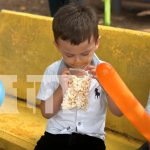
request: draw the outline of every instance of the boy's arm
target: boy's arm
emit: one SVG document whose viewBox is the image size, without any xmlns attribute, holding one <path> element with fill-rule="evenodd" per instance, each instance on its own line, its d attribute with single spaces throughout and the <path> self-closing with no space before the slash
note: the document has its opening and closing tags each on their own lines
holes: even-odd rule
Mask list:
<svg viewBox="0 0 150 150">
<path fill-rule="evenodd" d="M 41 112 L 43 116 L 44 117 L 48 119 L 55 115 L 60 109 L 63 98 L 63 95 L 61 86 L 59 84 L 59 86 L 54 93 L 52 97 L 51 95 L 47 100 L 43 101 L 42 100 L 40 106 Z"/>
<path fill-rule="evenodd" d="M 110 96 L 106 94 L 106 95 L 108 101 L 108 105 L 112 113 L 117 116 L 122 116 L 123 114 L 122 113 L 113 101 Z M 96 66 L 94 66 L 90 65 L 86 67 L 85 70 L 87 70 L 93 77 L 94 78 L 99 82 L 97 77 L 96 74 Z"/>
<path fill-rule="evenodd" d="M 68 87 L 68 79 L 69 79 L 68 75 L 70 75 L 69 69 L 67 68 L 63 68 L 61 73 L 60 80 L 59 78 L 60 83 L 58 87 L 54 92 L 53 95 L 46 99 L 45 101 L 41 101 L 40 108 L 41 108 L 41 112 L 44 117 L 48 119 L 52 117 L 60 110 L 61 104 L 63 100 L 63 96 Z"/>
<path fill-rule="evenodd" d="M 108 104 L 109 108 L 114 115 L 121 117 L 123 114 L 120 110 L 116 105 L 109 95 L 106 94 L 107 100 L 108 100 Z"/>
</svg>

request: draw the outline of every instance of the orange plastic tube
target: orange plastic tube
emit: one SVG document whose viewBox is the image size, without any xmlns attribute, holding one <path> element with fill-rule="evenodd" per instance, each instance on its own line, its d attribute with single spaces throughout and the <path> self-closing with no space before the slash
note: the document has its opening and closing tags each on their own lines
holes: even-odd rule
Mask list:
<svg viewBox="0 0 150 150">
<path fill-rule="evenodd" d="M 106 63 L 102 63 L 97 66 L 96 73 L 97 76 L 99 81 L 103 87 L 109 95 L 113 100 L 118 107 L 126 117 L 134 126 L 150 143 L 150 115 L 146 112 L 144 108 L 138 101 L 135 97 L 122 80 L 118 74 L 115 70 L 110 64 Z"/>
</svg>

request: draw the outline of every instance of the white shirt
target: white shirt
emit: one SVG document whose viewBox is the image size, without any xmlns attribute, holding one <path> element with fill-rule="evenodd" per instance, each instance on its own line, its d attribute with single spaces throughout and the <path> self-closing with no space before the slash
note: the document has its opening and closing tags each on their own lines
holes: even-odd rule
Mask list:
<svg viewBox="0 0 150 150">
<path fill-rule="evenodd" d="M 84 110 L 79 109 L 75 108 L 68 110 L 66 110 L 60 109 L 58 113 L 48 120 L 47 124 L 46 131 L 53 134 L 70 134 L 73 132 L 75 132 L 83 134 L 88 134 L 86 135 L 97 137 L 103 140 L 105 139 L 105 133 L 104 131 L 105 125 L 106 107 L 107 103 L 106 96 L 104 91 L 96 79 L 92 79 L 89 91 L 88 107 L 86 111 Z M 47 68 L 44 74 L 39 92 L 37 96 L 37 98 L 44 101 L 53 94 L 56 89 L 57 89 L 59 85 L 58 75 L 59 75 L 61 70 L 65 65 L 63 60 L 58 60 L 60 61 L 55 62 Z M 92 65 L 97 65 L 102 62 L 95 54 L 92 61 Z M 98 88 L 98 92 L 100 93 L 98 99 L 95 93 L 95 88 Z"/>
</svg>

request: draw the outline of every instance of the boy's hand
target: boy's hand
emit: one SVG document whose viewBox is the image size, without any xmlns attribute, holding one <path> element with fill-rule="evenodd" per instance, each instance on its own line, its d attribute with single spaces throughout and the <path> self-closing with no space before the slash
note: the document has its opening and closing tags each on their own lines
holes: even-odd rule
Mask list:
<svg viewBox="0 0 150 150">
<path fill-rule="evenodd" d="M 68 68 L 63 68 L 61 73 L 60 77 L 59 81 L 60 79 L 60 84 L 63 91 L 63 93 L 65 93 L 68 87 L 68 84 L 70 72 Z"/>
<path fill-rule="evenodd" d="M 85 70 L 89 72 L 88 73 L 92 75 L 92 78 L 95 78 L 97 81 L 98 79 L 96 75 L 96 66 L 89 65 L 85 67 Z"/>
</svg>

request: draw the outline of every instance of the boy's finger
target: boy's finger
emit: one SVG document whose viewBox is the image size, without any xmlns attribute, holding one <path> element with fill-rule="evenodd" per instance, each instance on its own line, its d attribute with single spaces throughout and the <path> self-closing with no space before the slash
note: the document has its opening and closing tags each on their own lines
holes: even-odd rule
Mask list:
<svg viewBox="0 0 150 150">
<path fill-rule="evenodd" d="M 65 74 L 69 75 L 70 73 L 68 68 L 63 68 L 61 72 L 61 74 Z"/>
<path fill-rule="evenodd" d="M 96 68 L 94 67 L 96 66 L 89 65 L 85 67 L 84 70 L 88 70 Z"/>
<path fill-rule="evenodd" d="M 65 68 L 62 69 L 62 72 L 69 70 L 69 69 L 65 67 Z"/>
<path fill-rule="evenodd" d="M 92 68 L 89 68 L 85 71 L 88 71 L 90 73 L 95 73 L 96 72 L 96 68 L 94 67 L 90 67 Z"/>
</svg>

